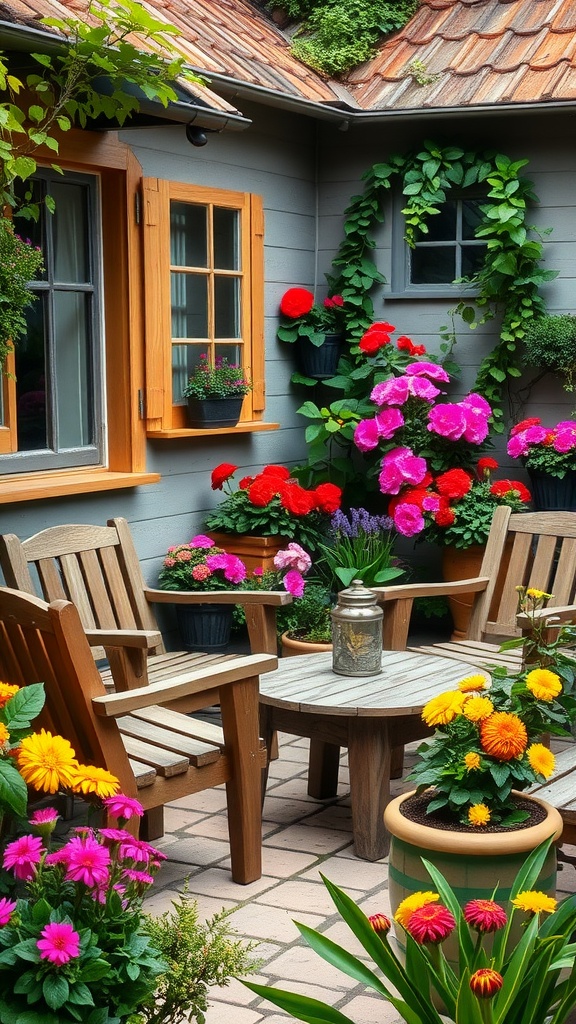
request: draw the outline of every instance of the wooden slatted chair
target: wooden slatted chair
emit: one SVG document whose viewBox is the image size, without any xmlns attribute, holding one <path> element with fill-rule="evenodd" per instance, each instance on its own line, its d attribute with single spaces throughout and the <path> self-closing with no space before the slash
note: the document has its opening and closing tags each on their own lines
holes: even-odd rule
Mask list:
<svg viewBox="0 0 576 1024">
<path fill-rule="evenodd" d="M 124 794 L 140 799 L 154 827 L 165 803 L 220 784 L 226 783 L 232 874 L 234 881 L 245 884 L 261 877 L 261 776 L 266 756 L 259 738 L 258 713 L 259 674 L 277 668 L 277 658 L 260 653 L 223 662 L 214 659 L 203 667 L 173 676 L 169 682 L 150 684 L 121 693 L 107 694 L 93 659 L 77 609 L 71 602 L 58 600 L 50 604 L 24 593 L 0 586 L 0 679 L 19 686 L 44 681 L 47 698 L 41 724 L 69 739 L 80 761 L 104 767 L 117 776 Z M 212 705 L 217 697 L 221 703 L 222 737 L 209 744 L 197 734 L 195 720 L 174 710 L 180 704 L 197 709 Z M 145 837 L 155 839 L 158 833 L 152 828 Z"/>
<path fill-rule="evenodd" d="M 169 679 L 173 675 L 201 665 L 206 655 L 181 651 L 166 652 L 154 613 L 155 603 L 184 604 L 205 603 L 244 604 L 252 653 L 277 653 L 276 608 L 292 601 L 288 593 L 260 591 L 170 592 L 149 587 L 144 580 L 127 521 L 122 518 L 108 520 L 107 526 L 67 525 L 49 528 L 24 541 L 13 535 L 0 536 L 0 561 L 6 586 L 43 597 L 48 602 L 61 599 L 71 601 L 76 605 L 96 658 L 107 657 L 116 690 Z"/>
<path fill-rule="evenodd" d="M 576 512 L 540 512 L 512 514 L 508 505 L 495 510 L 479 577 L 462 581 L 373 588 L 384 611 L 384 648 L 395 650 L 406 650 L 412 604 L 416 597 L 441 596 L 475 593 L 468 633 L 466 639 L 407 649 L 454 658 L 481 666 L 504 665 L 515 671 L 520 667 L 520 652 L 499 654 L 499 646 L 503 640 L 521 636 L 530 626 L 526 617 L 517 615 L 517 586 L 522 585 L 542 590 L 553 595 L 546 608 L 540 612 L 541 617 L 556 623 L 572 621 L 576 618 Z"/>
</svg>

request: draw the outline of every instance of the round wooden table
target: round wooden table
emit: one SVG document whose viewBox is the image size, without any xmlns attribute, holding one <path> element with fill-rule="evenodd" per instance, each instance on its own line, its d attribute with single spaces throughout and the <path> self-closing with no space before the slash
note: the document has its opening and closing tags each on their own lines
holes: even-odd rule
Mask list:
<svg viewBox="0 0 576 1024">
<path fill-rule="evenodd" d="M 311 738 L 308 794 L 321 799 L 336 796 L 340 746 L 348 747 L 353 834 L 356 856 L 373 861 L 386 856 L 389 846 L 389 837 L 384 827 L 383 811 L 390 798 L 391 757 L 393 749 L 430 734 L 421 717 L 422 708 L 430 699 L 445 690 L 455 689 L 459 680 L 471 674 L 482 674 L 490 681 L 490 675 L 485 669 L 445 657 L 401 651 L 384 651 L 381 672 L 370 676 L 350 677 L 335 674 L 332 669 L 332 654 L 315 654 L 281 659 L 277 670 L 262 675 L 260 682 L 261 729 L 270 752 L 274 730 Z"/>
</svg>

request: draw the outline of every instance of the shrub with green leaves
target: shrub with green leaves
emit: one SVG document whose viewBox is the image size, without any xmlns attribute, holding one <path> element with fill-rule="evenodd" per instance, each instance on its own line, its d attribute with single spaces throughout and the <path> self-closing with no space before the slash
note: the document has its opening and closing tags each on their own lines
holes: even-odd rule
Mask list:
<svg viewBox="0 0 576 1024">
<path fill-rule="evenodd" d="M 524 339 L 525 363 L 537 367 L 559 374 L 563 377 L 563 386 L 568 391 L 574 391 L 574 375 L 576 368 L 576 316 L 568 313 L 558 315 L 545 315 L 534 319 L 527 329 Z"/>
</svg>

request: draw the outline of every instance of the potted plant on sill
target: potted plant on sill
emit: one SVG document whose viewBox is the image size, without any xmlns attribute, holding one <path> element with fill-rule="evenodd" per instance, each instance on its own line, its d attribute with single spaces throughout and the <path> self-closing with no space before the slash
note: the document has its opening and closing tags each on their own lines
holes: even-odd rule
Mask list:
<svg viewBox="0 0 576 1024">
<path fill-rule="evenodd" d="M 538 416 L 521 421 L 511 428 L 507 451 L 510 456 L 520 460 L 529 475 L 534 497 L 534 505 L 537 511 L 576 511 L 576 420 L 561 421 L 553 427 L 545 427 Z"/>
<path fill-rule="evenodd" d="M 225 591 L 238 590 L 245 581 L 247 574 L 246 566 L 241 559 L 217 546 L 210 537 L 199 533 L 188 543 L 169 547 L 159 574 L 159 587 L 164 590 L 189 592 L 204 591 Z M 184 649 L 212 652 L 225 648 L 229 642 L 234 608 L 234 603 L 211 603 L 175 604 L 177 621 Z"/>
<path fill-rule="evenodd" d="M 225 356 L 217 356 L 212 364 L 206 354 L 202 354 L 183 391 L 183 397 L 187 399 L 188 422 L 191 427 L 200 428 L 218 428 L 235 426 L 240 417 L 244 397 L 252 389 L 251 381 L 241 367 L 231 363 Z"/>
<path fill-rule="evenodd" d="M 301 287 L 294 287 L 287 290 L 280 302 L 281 321 L 277 333 L 278 338 L 284 342 L 295 344 L 299 368 L 309 379 L 322 380 L 334 376 L 340 356 L 346 323 L 344 300 L 341 295 L 327 296 L 321 305 L 315 303 L 313 292 Z"/>
<path fill-rule="evenodd" d="M 273 559 L 278 550 L 290 540 L 296 541 L 309 552 L 314 553 L 321 538 L 328 526 L 331 514 L 340 507 L 342 490 L 331 483 L 320 484 L 315 489 L 305 489 L 291 475 L 290 469 L 277 465 L 267 465 L 256 475 L 243 477 L 235 490 L 231 480 L 239 467 L 229 463 L 222 463 L 214 469 L 211 475 L 212 490 L 225 490 L 224 500 L 205 518 L 205 524 L 215 542 L 241 557 L 249 570 L 260 568 L 266 571 L 274 568 Z"/>
</svg>

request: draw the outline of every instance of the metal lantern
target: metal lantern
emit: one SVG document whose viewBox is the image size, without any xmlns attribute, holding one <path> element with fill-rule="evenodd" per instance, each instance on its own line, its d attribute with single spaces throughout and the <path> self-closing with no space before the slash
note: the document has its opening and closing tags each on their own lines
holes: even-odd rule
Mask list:
<svg viewBox="0 0 576 1024">
<path fill-rule="evenodd" d="M 351 676 L 373 675 L 381 670 L 382 641 L 382 625 L 383 613 L 373 592 L 364 587 L 362 580 L 352 580 L 351 586 L 339 593 L 337 606 L 331 611 L 333 652 L 333 670 L 339 674 Z"/>
</svg>

